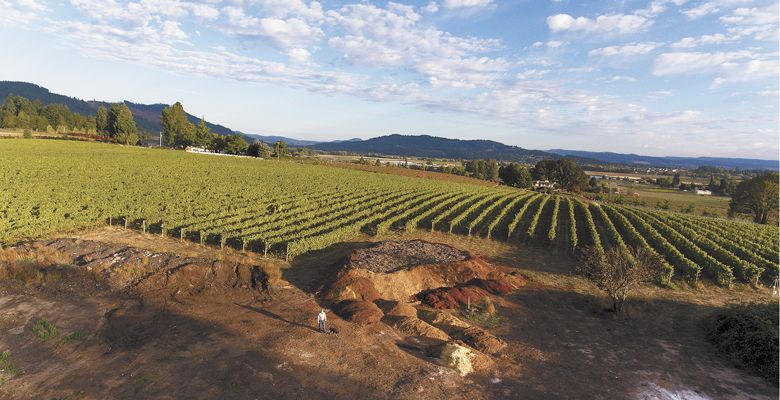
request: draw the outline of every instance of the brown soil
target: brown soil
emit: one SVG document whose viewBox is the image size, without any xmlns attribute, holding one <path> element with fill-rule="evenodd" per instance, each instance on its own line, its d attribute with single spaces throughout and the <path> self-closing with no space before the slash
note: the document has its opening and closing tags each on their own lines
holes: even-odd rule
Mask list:
<svg viewBox="0 0 780 400">
<path fill-rule="evenodd" d="M 489 295 L 501 295 L 511 293 L 515 288 L 509 284 L 500 280 L 490 279 L 474 279 L 463 284 L 460 284 L 454 287 L 436 288 L 419 293 L 414 297 L 419 301 L 435 309 L 456 309 L 476 303 Z"/>
<path fill-rule="evenodd" d="M 469 254 L 447 245 L 418 240 L 410 241 L 390 241 L 382 242 L 365 249 L 358 249 L 351 254 L 344 269 L 362 269 L 377 273 L 387 273 L 420 265 L 429 264 L 445 264 L 464 260 L 469 258 Z"/>
<path fill-rule="evenodd" d="M 363 300 L 345 300 L 338 303 L 333 307 L 334 312 L 347 321 L 354 323 L 363 325 L 375 323 L 380 321 L 384 315 L 379 307 L 372 302 Z"/>
<path fill-rule="evenodd" d="M 78 237 L 200 260 L 201 265 L 248 265 L 281 272 L 282 279 L 272 288 L 272 297 L 263 295 L 247 281 L 236 287 L 223 279 L 171 276 L 178 284 L 156 291 L 122 275 L 91 274 L 85 267 L 69 268 L 58 254 L 37 248 L 37 256 L 4 264 L 0 278 L 0 351 L 11 350 L 10 362 L 19 371 L 13 375 L 0 371 L 0 399 L 61 398 L 86 399 L 218 398 L 235 399 L 321 399 L 348 398 L 373 399 L 633 398 L 642 399 L 778 399 L 778 387 L 733 366 L 704 339 L 700 326 L 709 314 L 728 303 L 767 298 L 768 290 L 737 286 L 731 290 L 709 286 L 670 290 L 647 285 L 630 298 L 625 314 L 620 316 L 604 311 L 609 303 L 591 284 L 570 275 L 572 260 L 537 248 L 462 236 L 423 232 L 395 235 L 394 240 L 419 239 L 449 244 L 496 265 L 506 265 L 528 278 L 528 284 L 496 300 L 500 325 L 484 330 L 508 344 L 490 367 L 464 377 L 451 369 L 441 367 L 425 350 L 431 346 L 381 323 L 362 326 L 346 322 L 329 312 L 329 324 L 339 330 L 338 336 L 315 333 L 319 305 L 312 295 L 330 281 L 353 250 L 370 246 L 371 236 L 298 257 L 290 264 L 228 249 L 222 251 L 185 242 L 108 228 L 87 232 Z M 59 329 L 55 337 L 43 342 L 31 333 L 34 322 L 43 317 Z M 110 283 L 130 282 L 129 290 L 109 291 Z M 152 275 L 163 281 L 165 266 Z"/>
<path fill-rule="evenodd" d="M 333 301 L 354 299 L 372 301 L 380 298 L 385 300 L 406 301 L 413 298 L 419 293 L 438 288 L 459 285 L 476 279 L 491 280 L 483 283 L 476 281 L 471 290 L 481 293 L 480 299 L 485 293 L 483 287 L 496 292 L 519 287 L 525 283 L 525 279 L 509 269 L 502 267 L 476 256 L 447 245 L 419 240 L 381 242 L 368 247 L 355 250 L 347 257 L 346 262 L 337 269 L 336 277 L 323 293 L 323 298 Z"/>
</svg>

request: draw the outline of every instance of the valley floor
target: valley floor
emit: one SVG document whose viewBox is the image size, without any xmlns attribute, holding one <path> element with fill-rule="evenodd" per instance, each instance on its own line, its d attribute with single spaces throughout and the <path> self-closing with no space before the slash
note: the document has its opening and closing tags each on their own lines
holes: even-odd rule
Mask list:
<svg viewBox="0 0 780 400">
<path fill-rule="evenodd" d="M 223 251 L 120 229 L 104 228 L 76 235 L 81 238 L 128 245 L 157 252 L 173 252 L 182 257 L 196 257 L 248 264 L 280 263 L 283 278 L 270 301 L 244 290 L 208 291 L 188 297 L 151 296 L 143 300 L 130 296 L 78 295 L 80 288 L 54 292 L 39 292 L 4 284 L 0 286 L 0 351 L 10 350 L 10 361 L 18 372 L 0 380 L 0 399 L 55 398 L 90 399 L 191 399 L 195 398 L 278 399 L 422 399 L 576 398 L 587 399 L 777 399 L 778 387 L 734 367 L 704 340 L 701 323 L 711 311 L 728 303 L 769 297 L 768 290 L 743 287 L 731 290 L 709 286 L 671 290 L 648 286 L 630 300 L 626 314 L 618 317 L 604 311 L 607 302 L 590 284 L 570 275 L 572 259 L 530 246 L 516 246 L 488 240 L 427 232 L 392 237 L 403 239 L 418 238 L 450 244 L 515 268 L 531 280 L 529 285 L 497 300 L 501 322 L 491 331 L 510 343 L 507 351 L 490 370 L 465 377 L 402 345 L 404 338 L 383 322 L 363 327 L 344 322 L 331 313 L 331 322 L 340 332 L 333 336 L 315 332 L 318 305 L 312 293 L 329 270 L 362 242 L 347 243 L 295 258 L 291 265 L 227 249 Z M 42 317 L 54 324 L 60 333 L 57 338 L 42 341 L 30 333 L 31 324 Z"/>
</svg>

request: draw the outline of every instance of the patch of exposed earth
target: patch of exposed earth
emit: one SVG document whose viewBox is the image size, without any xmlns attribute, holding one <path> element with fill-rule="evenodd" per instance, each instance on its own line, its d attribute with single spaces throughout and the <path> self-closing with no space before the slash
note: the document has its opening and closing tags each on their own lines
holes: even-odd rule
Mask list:
<svg viewBox="0 0 780 400">
<path fill-rule="evenodd" d="M 437 241 L 463 244 L 463 251 L 439 248 L 420 257 L 406 256 L 397 243 L 388 247 L 392 252 L 381 256 L 376 267 L 347 267 L 356 249 L 373 249 L 370 244 L 343 244 L 301 257 L 279 272 L 279 262 L 250 255 L 237 255 L 152 236 L 111 230 L 91 235 L 113 238 L 105 242 L 67 239 L 38 242 L 3 251 L 0 273 L 0 351 L 11 351 L 0 365 L 0 399 L 56 398 L 115 399 L 179 398 L 295 399 L 346 398 L 377 399 L 621 398 L 636 399 L 775 399 L 778 395 L 777 387 L 736 368 L 716 354 L 700 334 L 698 324 L 715 307 L 736 294 L 713 289 L 669 291 L 649 288 L 629 303 L 627 316 L 618 318 L 604 312 L 603 299 L 567 273 L 566 260 L 523 249 L 519 258 L 510 253 L 490 254 L 514 267 L 503 267 L 475 254 L 474 249 L 504 248 L 489 241 L 453 239 L 445 235 L 431 235 Z M 419 293 L 440 294 L 447 304 L 457 304 L 472 280 L 511 282 L 513 293 L 491 294 L 501 320 L 493 327 L 478 326 L 455 309 L 434 310 L 408 298 Z M 375 307 L 371 323 L 351 323 L 330 311 L 343 301 L 362 301 L 354 306 Z M 316 314 L 323 305 L 328 310 L 329 322 L 339 333 L 330 335 L 316 333 Z M 56 333 L 44 341 L 34 331 L 41 319 L 56 327 Z M 517 270 L 542 261 L 544 269 L 522 270 L 541 280 L 526 280 Z M 175 248 L 183 257 L 164 251 Z"/>
</svg>

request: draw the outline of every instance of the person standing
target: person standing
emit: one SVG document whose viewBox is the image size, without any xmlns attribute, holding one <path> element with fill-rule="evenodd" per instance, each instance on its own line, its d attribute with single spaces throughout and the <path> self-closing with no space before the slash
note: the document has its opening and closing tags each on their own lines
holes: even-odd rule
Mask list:
<svg viewBox="0 0 780 400">
<path fill-rule="evenodd" d="M 327 333 L 326 328 L 327 316 L 324 309 L 321 309 L 320 313 L 319 313 L 317 318 L 318 324 L 318 329 L 323 333 Z"/>
</svg>

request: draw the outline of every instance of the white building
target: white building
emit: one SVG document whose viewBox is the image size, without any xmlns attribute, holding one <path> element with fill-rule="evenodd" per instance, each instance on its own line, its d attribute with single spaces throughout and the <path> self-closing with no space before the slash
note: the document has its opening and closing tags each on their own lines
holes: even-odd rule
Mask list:
<svg viewBox="0 0 780 400">
<path fill-rule="evenodd" d="M 536 180 L 538 181 L 534 181 L 533 186 L 534 189 L 547 188 L 554 188 L 554 183 L 550 182 L 546 180 Z"/>
</svg>

